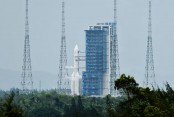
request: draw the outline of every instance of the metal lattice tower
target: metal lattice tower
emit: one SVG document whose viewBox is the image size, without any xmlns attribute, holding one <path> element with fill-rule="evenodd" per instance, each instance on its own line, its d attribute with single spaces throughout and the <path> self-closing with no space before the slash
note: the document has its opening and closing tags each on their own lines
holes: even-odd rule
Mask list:
<svg viewBox="0 0 174 117">
<path fill-rule="evenodd" d="M 118 45 L 117 32 L 117 0 L 114 0 L 114 25 L 113 30 L 114 28 L 112 43 L 111 41 L 112 45 L 111 43 L 112 52 L 111 52 L 112 54 L 111 59 L 112 57 L 111 64 L 111 80 L 110 89 L 110 93 L 112 96 L 116 96 L 116 92 L 114 88 L 116 77 L 117 79 L 120 75 L 120 72 L 119 59 Z"/>
<path fill-rule="evenodd" d="M 154 85 L 152 86 L 156 87 L 155 75 L 154 68 L 153 52 L 152 41 L 152 30 L 151 15 L 151 1 L 149 1 L 149 15 L 148 30 L 148 37 L 147 46 L 146 61 L 145 73 L 146 83 L 145 85 L 148 86 Z"/>
<path fill-rule="evenodd" d="M 58 85 L 58 91 L 59 93 L 63 93 L 62 90 L 62 84 L 63 86 L 62 82 L 64 78 L 68 75 L 68 72 L 66 68 L 67 64 L 67 57 L 66 48 L 66 44 L 65 29 L 65 12 L 64 7 L 65 9 L 65 4 L 64 0 L 62 2 L 62 30 L 61 34 L 62 32 L 61 39 L 61 45 L 60 56 L 59 67 L 58 82 L 57 81 Z"/>
<path fill-rule="evenodd" d="M 26 14 L 25 29 L 25 34 L 24 49 L 24 56 L 23 60 L 22 73 L 22 79 L 21 83 L 22 87 L 22 93 L 29 93 L 31 92 L 33 88 L 32 73 L 31 63 L 30 52 L 29 36 L 29 28 L 28 13 L 28 0 L 26 0 Z"/>
<path fill-rule="evenodd" d="M 115 4 L 114 7 L 115 5 L 114 10 L 115 8 L 114 13 L 116 15 L 114 15 L 115 29 L 114 27 L 115 31 L 114 30 L 115 34 L 115 44 L 116 56 L 115 54 L 116 60 L 116 78 L 120 77 L 120 70 L 119 61 L 119 57 L 118 44 L 117 31 L 117 13 L 116 4 L 116 0 L 115 0 Z"/>
</svg>

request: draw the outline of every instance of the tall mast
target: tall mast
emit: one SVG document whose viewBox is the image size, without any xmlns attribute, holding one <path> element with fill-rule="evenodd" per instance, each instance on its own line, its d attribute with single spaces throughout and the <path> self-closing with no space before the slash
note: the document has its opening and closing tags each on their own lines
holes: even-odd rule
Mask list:
<svg viewBox="0 0 174 117">
<path fill-rule="evenodd" d="M 65 12 L 64 7 L 65 9 L 65 4 L 64 0 L 62 2 L 62 25 L 61 44 L 60 56 L 59 67 L 58 82 L 58 92 L 61 93 L 62 93 L 62 84 L 63 86 L 62 82 L 64 78 L 65 80 L 65 78 L 68 74 L 68 72 L 66 68 L 67 64 L 67 58 L 66 47 L 66 43 L 65 28 Z"/>
<path fill-rule="evenodd" d="M 114 14 L 115 28 L 115 32 L 114 30 L 115 34 L 115 38 L 116 42 L 115 41 L 116 47 L 115 45 L 116 51 L 116 78 L 120 77 L 120 71 L 119 58 L 118 44 L 117 31 L 117 0 L 114 0 Z"/>
<path fill-rule="evenodd" d="M 152 27 L 151 18 L 152 20 L 151 13 L 151 1 L 149 0 L 149 17 L 148 21 L 149 19 L 148 24 L 148 35 L 147 48 L 146 59 L 145 74 L 146 82 L 146 86 L 151 86 L 152 84 L 155 88 L 156 86 L 155 76 L 154 65 L 153 54 L 152 39 Z"/>
<path fill-rule="evenodd" d="M 113 34 L 111 42 L 111 55 L 112 53 L 111 58 L 111 74 L 110 93 L 112 96 L 116 96 L 116 92 L 114 88 L 116 77 L 117 79 L 120 75 L 120 72 L 119 59 L 118 45 L 117 32 L 117 0 L 114 0 L 114 17 Z"/>
<path fill-rule="evenodd" d="M 28 12 L 28 0 L 26 0 L 26 12 L 25 27 L 25 34 L 24 49 L 24 56 L 23 60 L 22 73 L 22 79 L 21 83 L 22 87 L 22 92 L 25 93 L 29 93 L 31 92 L 33 88 L 32 73 L 31 60 L 30 55 L 30 51 L 29 36 L 29 27 Z"/>
<path fill-rule="evenodd" d="M 114 21 L 116 24 L 117 20 L 117 0 L 114 0 Z"/>
</svg>

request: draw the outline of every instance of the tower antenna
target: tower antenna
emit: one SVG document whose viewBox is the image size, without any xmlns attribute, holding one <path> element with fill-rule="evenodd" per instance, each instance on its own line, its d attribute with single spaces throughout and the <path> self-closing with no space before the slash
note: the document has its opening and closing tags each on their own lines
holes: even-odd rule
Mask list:
<svg viewBox="0 0 174 117">
<path fill-rule="evenodd" d="M 113 44 L 111 45 L 112 51 L 112 55 L 111 59 L 112 57 L 111 63 L 112 61 L 111 66 L 111 79 L 110 83 L 111 81 L 110 88 L 110 93 L 112 96 L 116 96 L 116 92 L 114 88 L 114 86 L 116 78 L 118 78 L 120 76 L 120 72 L 119 59 L 118 43 L 117 34 L 117 0 L 114 0 L 114 19 L 113 32 L 114 30 L 113 34 L 113 38 L 111 42 Z"/>
<path fill-rule="evenodd" d="M 114 22 L 117 22 L 117 0 L 114 0 Z"/>
<path fill-rule="evenodd" d="M 67 64 L 67 58 L 66 47 L 66 43 L 65 28 L 65 11 L 64 7 L 65 9 L 65 4 L 64 0 L 62 2 L 62 25 L 61 40 L 60 56 L 59 67 L 58 81 L 57 83 L 58 87 L 58 91 L 59 93 L 63 93 L 62 90 L 62 82 L 64 78 L 68 75 L 68 72 L 66 68 Z"/>
<path fill-rule="evenodd" d="M 151 18 L 152 20 L 151 13 L 151 5 L 152 7 L 151 2 L 151 0 L 149 0 L 149 17 L 148 21 L 149 19 L 148 24 L 148 35 L 147 48 L 146 59 L 145 74 L 146 82 L 146 86 L 152 85 L 152 86 L 156 87 L 155 75 L 154 66 L 153 54 L 152 39 L 152 27 Z"/>
<path fill-rule="evenodd" d="M 30 93 L 33 89 L 32 73 L 31 60 L 30 55 L 30 51 L 29 36 L 29 27 L 28 12 L 28 0 L 26 0 L 26 13 L 25 28 L 25 34 L 24 49 L 24 56 L 23 60 L 22 73 L 22 79 L 21 83 L 22 87 L 22 93 Z"/>
<path fill-rule="evenodd" d="M 115 32 L 114 36 L 116 41 L 115 43 L 116 55 L 115 54 L 116 58 L 115 56 L 116 60 L 116 78 L 120 77 L 120 71 L 119 58 L 118 44 L 117 31 L 117 21 L 118 23 L 117 18 L 117 0 L 114 0 L 114 16 L 115 26 L 114 30 L 115 28 L 114 34 Z"/>
</svg>

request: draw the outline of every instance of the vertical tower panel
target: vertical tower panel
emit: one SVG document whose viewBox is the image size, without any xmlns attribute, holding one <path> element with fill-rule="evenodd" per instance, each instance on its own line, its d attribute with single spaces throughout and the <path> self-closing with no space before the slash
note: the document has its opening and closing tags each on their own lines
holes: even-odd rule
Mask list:
<svg viewBox="0 0 174 117">
<path fill-rule="evenodd" d="M 26 14 L 25 29 L 25 34 L 24 49 L 24 55 L 23 59 L 22 74 L 22 79 L 21 83 L 22 87 L 22 93 L 29 93 L 31 92 L 33 88 L 32 73 L 31 61 L 30 54 L 30 50 L 29 35 L 29 28 L 28 13 L 28 0 L 26 0 Z"/>
<path fill-rule="evenodd" d="M 64 0 L 62 2 L 62 30 L 61 34 L 62 33 L 61 37 L 61 41 L 60 56 L 59 67 L 58 82 L 57 81 L 58 89 L 58 93 L 62 93 L 66 94 L 67 93 L 67 89 L 64 88 L 67 88 L 63 86 L 68 83 L 69 85 L 69 82 L 67 78 L 68 74 L 68 72 L 66 68 L 67 64 L 67 58 L 66 47 L 66 43 L 65 28 L 65 11 L 64 7 L 65 9 L 65 4 Z"/>
<path fill-rule="evenodd" d="M 144 85 L 149 86 L 153 85 L 155 88 L 156 86 L 155 76 L 154 67 L 153 53 L 152 40 L 152 30 L 151 15 L 151 1 L 149 1 L 149 15 L 148 30 L 148 35 L 147 46 L 146 61 L 145 72 L 146 84 Z"/>
<path fill-rule="evenodd" d="M 117 23 L 117 9 L 116 4 L 117 6 L 117 0 L 114 0 L 114 22 L 112 26 L 112 30 L 113 28 L 111 35 L 112 36 L 111 39 L 111 75 L 110 88 L 110 92 L 111 96 L 116 96 L 116 90 L 114 88 L 116 77 L 117 79 L 120 75 L 120 72 L 119 59 L 118 43 L 117 34 L 117 25 L 116 27 Z"/>
</svg>

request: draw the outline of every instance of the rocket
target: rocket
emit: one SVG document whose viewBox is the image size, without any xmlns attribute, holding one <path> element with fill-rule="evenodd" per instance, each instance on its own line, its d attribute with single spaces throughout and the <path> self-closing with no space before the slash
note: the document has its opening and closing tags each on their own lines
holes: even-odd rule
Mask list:
<svg viewBox="0 0 174 117">
<path fill-rule="evenodd" d="M 74 63 L 72 76 L 71 81 L 71 95 L 80 95 L 81 94 L 81 90 L 82 86 L 81 87 L 82 83 L 81 84 L 82 80 L 82 77 L 79 72 L 79 50 L 77 44 L 74 49 Z"/>
</svg>

